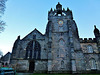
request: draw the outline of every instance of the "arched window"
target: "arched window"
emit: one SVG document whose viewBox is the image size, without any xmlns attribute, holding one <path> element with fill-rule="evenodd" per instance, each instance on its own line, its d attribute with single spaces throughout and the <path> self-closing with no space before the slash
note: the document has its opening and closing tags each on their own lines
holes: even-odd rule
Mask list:
<svg viewBox="0 0 100 75">
<path fill-rule="evenodd" d="M 93 47 L 90 45 L 87 46 L 88 53 L 93 53 Z"/>
<path fill-rule="evenodd" d="M 41 47 L 39 43 L 40 42 L 35 41 L 34 50 L 34 59 L 40 59 L 40 54 L 41 56 L 40 52 L 41 54 Z"/>
<path fill-rule="evenodd" d="M 64 47 L 65 43 L 63 39 L 60 39 L 59 41 L 59 45 L 60 47 Z"/>
<path fill-rule="evenodd" d="M 33 41 L 30 41 L 27 46 L 26 49 L 26 59 L 31 59 L 32 57 L 33 44 Z"/>
<path fill-rule="evenodd" d="M 63 70 L 64 66 L 64 61 L 62 59 L 61 63 L 61 67 Z"/>
<path fill-rule="evenodd" d="M 66 56 L 65 51 L 65 41 L 62 39 L 60 39 L 59 42 L 59 57 L 65 57 Z"/>
<path fill-rule="evenodd" d="M 72 62 L 72 70 L 75 71 L 76 71 L 76 64 L 75 60 L 70 61 Z"/>
<path fill-rule="evenodd" d="M 94 70 L 96 69 L 96 63 L 95 59 L 92 59 L 88 62 L 90 62 L 91 69 Z"/>
<path fill-rule="evenodd" d="M 26 48 L 26 59 L 40 59 L 41 47 L 40 45 L 39 42 L 36 41 L 32 41 L 28 43 L 27 48 Z M 35 43 L 33 44 L 33 42 Z M 33 51 L 33 50 L 35 50 Z M 34 53 L 33 52 L 34 52 Z"/>
</svg>

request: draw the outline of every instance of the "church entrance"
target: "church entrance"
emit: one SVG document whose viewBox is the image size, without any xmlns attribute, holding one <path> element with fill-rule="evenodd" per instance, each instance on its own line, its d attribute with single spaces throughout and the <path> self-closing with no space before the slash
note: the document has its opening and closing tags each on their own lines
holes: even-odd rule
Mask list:
<svg viewBox="0 0 100 75">
<path fill-rule="evenodd" d="M 35 67 L 35 62 L 33 61 L 29 61 L 29 72 L 33 72 Z"/>
</svg>

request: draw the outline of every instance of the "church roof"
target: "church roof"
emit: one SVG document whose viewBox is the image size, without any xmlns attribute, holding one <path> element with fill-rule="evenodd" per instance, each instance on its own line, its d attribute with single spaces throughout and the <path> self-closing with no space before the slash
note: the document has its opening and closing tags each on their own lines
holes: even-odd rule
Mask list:
<svg viewBox="0 0 100 75">
<path fill-rule="evenodd" d="M 35 28 L 35 29 L 23 38 L 22 40 L 25 40 L 28 36 L 32 35 L 36 35 L 39 34 L 40 36 L 44 36 L 40 31 Z"/>
</svg>

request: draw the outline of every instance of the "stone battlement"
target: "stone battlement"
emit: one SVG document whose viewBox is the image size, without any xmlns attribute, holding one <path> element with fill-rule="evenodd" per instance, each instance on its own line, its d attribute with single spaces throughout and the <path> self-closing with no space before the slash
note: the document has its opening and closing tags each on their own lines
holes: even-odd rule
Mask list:
<svg viewBox="0 0 100 75">
<path fill-rule="evenodd" d="M 95 43 L 96 41 L 96 39 L 94 38 L 80 38 L 80 43 Z"/>
</svg>

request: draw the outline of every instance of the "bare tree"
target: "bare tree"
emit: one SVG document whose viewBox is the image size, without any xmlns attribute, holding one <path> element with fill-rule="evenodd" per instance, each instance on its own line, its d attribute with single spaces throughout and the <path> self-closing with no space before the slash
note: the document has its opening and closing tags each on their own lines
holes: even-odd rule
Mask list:
<svg viewBox="0 0 100 75">
<path fill-rule="evenodd" d="M 6 24 L 4 21 L 0 20 L 0 34 L 5 28 L 4 27 Z"/>
<path fill-rule="evenodd" d="M 6 27 L 3 27 L 7 24 L 5 22 L 1 20 L 3 13 L 4 15 L 5 7 L 6 9 L 5 2 L 8 0 L 0 0 L 0 34 L 4 29 Z"/>
</svg>

